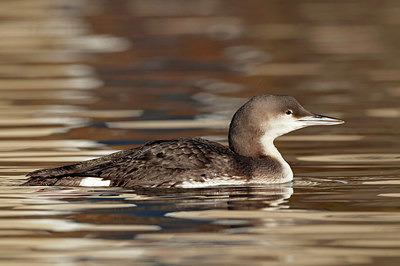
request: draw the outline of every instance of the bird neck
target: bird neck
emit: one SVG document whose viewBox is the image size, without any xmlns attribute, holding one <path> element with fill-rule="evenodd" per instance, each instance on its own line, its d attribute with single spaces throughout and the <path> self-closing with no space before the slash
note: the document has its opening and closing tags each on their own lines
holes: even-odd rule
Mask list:
<svg viewBox="0 0 400 266">
<path fill-rule="evenodd" d="M 275 138 L 267 134 L 266 134 L 260 138 L 260 141 L 262 148 L 264 156 L 272 158 L 274 160 L 280 165 L 281 169 L 281 173 L 283 178 L 289 180 L 289 181 L 293 179 L 293 172 L 290 166 L 284 159 L 281 154 L 275 146 L 274 143 Z"/>
<path fill-rule="evenodd" d="M 229 137 L 229 145 L 230 149 L 239 155 L 252 158 L 256 166 L 255 169 L 255 174 L 261 176 L 262 179 L 264 175 L 266 175 L 277 180 L 288 182 L 293 179 L 293 173 L 289 164 L 284 159 L 274 144 L 274 136 L 260 130 L 249 125 L 245 129 L 241 127 L 230 128 Z"/>
<path fill-rule="evenodd" d="M 262 147 L 262 152 L 264 156 L 268 156 L 277 159 L 282 159 L 283 161 L 283 157 L 275 146 L 274 143 L 275 138 L 270 136 L 266 134 L 260 138 L 260 143 Z"/>
<path fill-rule="evenodd" d="M 277 149 L 274 144 L 274 135 L 269 134 L 262 129 L 258 128 L 251 124 L 240 127 L 239 126 L 233 127 L 231 126 L 229 133 L 229 146 L 231 150 L 240 155 L 257 159 L 265 157 L 270 157 L 276 159 L 283 160 L 283 158 Z"/>
<path fill-rule="evenodd" d="M 229 135 L 229 146 L 231 150 L 238 154 L 242 156 L 249 157 L 256 159 L 261 158 L 265 156 L 262 145 L 261 146 L 260 138 L 262 135 L 262 133 L 249 126 L 245 128 L 247 129 L 241 128 L 235 128 L 230 130 Z"/>
</svg>

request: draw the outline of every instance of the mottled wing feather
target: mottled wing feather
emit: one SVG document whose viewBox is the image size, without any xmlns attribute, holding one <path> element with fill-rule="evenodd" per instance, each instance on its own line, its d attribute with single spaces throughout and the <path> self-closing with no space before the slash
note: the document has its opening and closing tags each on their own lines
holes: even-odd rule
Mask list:
<svg viewBox="0 0 400 266">
<path fill-rule="evenodd" d="M 150 186 L 154 185 L 161 186 L 172 186 L 181 182 L 183 177 L 189 177 L 193 179 L 202 179 L 209 178 L 218 173 L 207 171 L 211 169 L 223 169 L 232 164 L 232 152 L 225 147 L 219 144 L 201 139 L 195 139 L 183 140 L 176 140 L 152 142 L 145 145 L 134 152 L 123 157 L 95 167 L 85 172 L 84 175 L 101 177 L 112 180 L 112 186 L 123 186 L 127 187 L 134 186 Z"/>
<path fill-rule="evenodd" d="M 234 153 L 222 145 L 217 143 L 198 138 L 194 139 L 182 139 L 150 142 L 136 149 L 126 150 L 93 160 L 53 169 L 44 169 L 28 174 L 33 178 L 41 178 L 50 177 L 61 178 L 56 182 L 60 183 L 61 179 L 71 180 L 71 177 L 81 177 L 85 176 L 98 177 L 111 180 L 111 186 L 122 186 L 126 187 L 143 186 L 163 186 L 168 187 L 176 185 L 180 183 L 186 178 L 201 182 L 207 179 L 222 173 L 215 172 L 215 169 L 236 169 L 232 165 L 236 163 Z"/>
<path fill-rule="evenodd" d="M 55 168 L 46 169 L 42 169 L 31 172 L 26 175 L 33 178 L 40 177 L 51 177 L 64 176 L 69 174 L 73 174 L 86 171 L 86 170 L 91 169 L 94 165 L 98 165 L 109 162 L 117 158 L 120 158 L 128 154 L 133 152 L 137 149 L 132 149 L 128 150 L 125 150 L 113 153 L 109 155 L 94 159 L 73 164 Z"/>
</svg>

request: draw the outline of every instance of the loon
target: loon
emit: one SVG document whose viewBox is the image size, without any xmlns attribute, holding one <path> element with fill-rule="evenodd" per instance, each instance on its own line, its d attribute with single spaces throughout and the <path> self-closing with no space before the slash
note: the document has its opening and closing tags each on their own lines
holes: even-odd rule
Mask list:
<svg viewBox="0 0 400 266">
<path fill-rule="evenodd" d="M 341 119 L 314 114 L 303 108 L 296 99 L 290 96 L 266 94 L 255 96 L 237 110 L 230 123 L 228 136 L 229 148 L 221 144 L 200 138 L 175 139 L 151 141 L 139 147 L 121 151 L 95 159 L 56 168 L 37 170 L 26 175 L 31 178 L 22 185 L 37 186 L 106 186 L 130 188 L 140 187 L 179 188 L 205 187 L 210 186 L 285 183 L 293 181 L 293 173 L 291 168 L 274 145 L 275 138 L 298 129 L 314 125 L 332 125 L 345 123 Z"/>
</svg>

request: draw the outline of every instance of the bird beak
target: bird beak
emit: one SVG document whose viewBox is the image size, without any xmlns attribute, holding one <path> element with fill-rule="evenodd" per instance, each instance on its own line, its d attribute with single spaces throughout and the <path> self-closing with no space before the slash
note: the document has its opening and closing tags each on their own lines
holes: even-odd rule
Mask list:
<svg viewBox="0 0 400 266">
<path fill-rule="evenodd" d="M 343 124 L 344 122 L 344 121 L 339 119 L 321 115 L 315 115 L 317 114 L 311 116 L 307 116 L 299 119 L 299 121 L 304 123 L 306 126 L 319 125 L 332 125 Z"/>
</svg>

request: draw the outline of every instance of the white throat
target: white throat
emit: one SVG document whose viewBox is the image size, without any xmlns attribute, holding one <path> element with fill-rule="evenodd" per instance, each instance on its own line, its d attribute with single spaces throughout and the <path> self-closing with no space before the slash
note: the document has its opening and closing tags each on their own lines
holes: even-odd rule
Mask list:
<svg viewBox="0 0 400 266">
<path fill-rule="evenodd" d="M 261 142 L 263 149 L 264 154 L 273 158 L 279 162 L 281 164 L 282 168 L 282 178 L 288 182 L 292 180 L 293 180 L 293 172 L 290 166 L 284 159 L 281 154 L 275 146 L 274 143 L 275 138 L 267 134 L 266 134 L 261 138 Z"/>
</svg>

